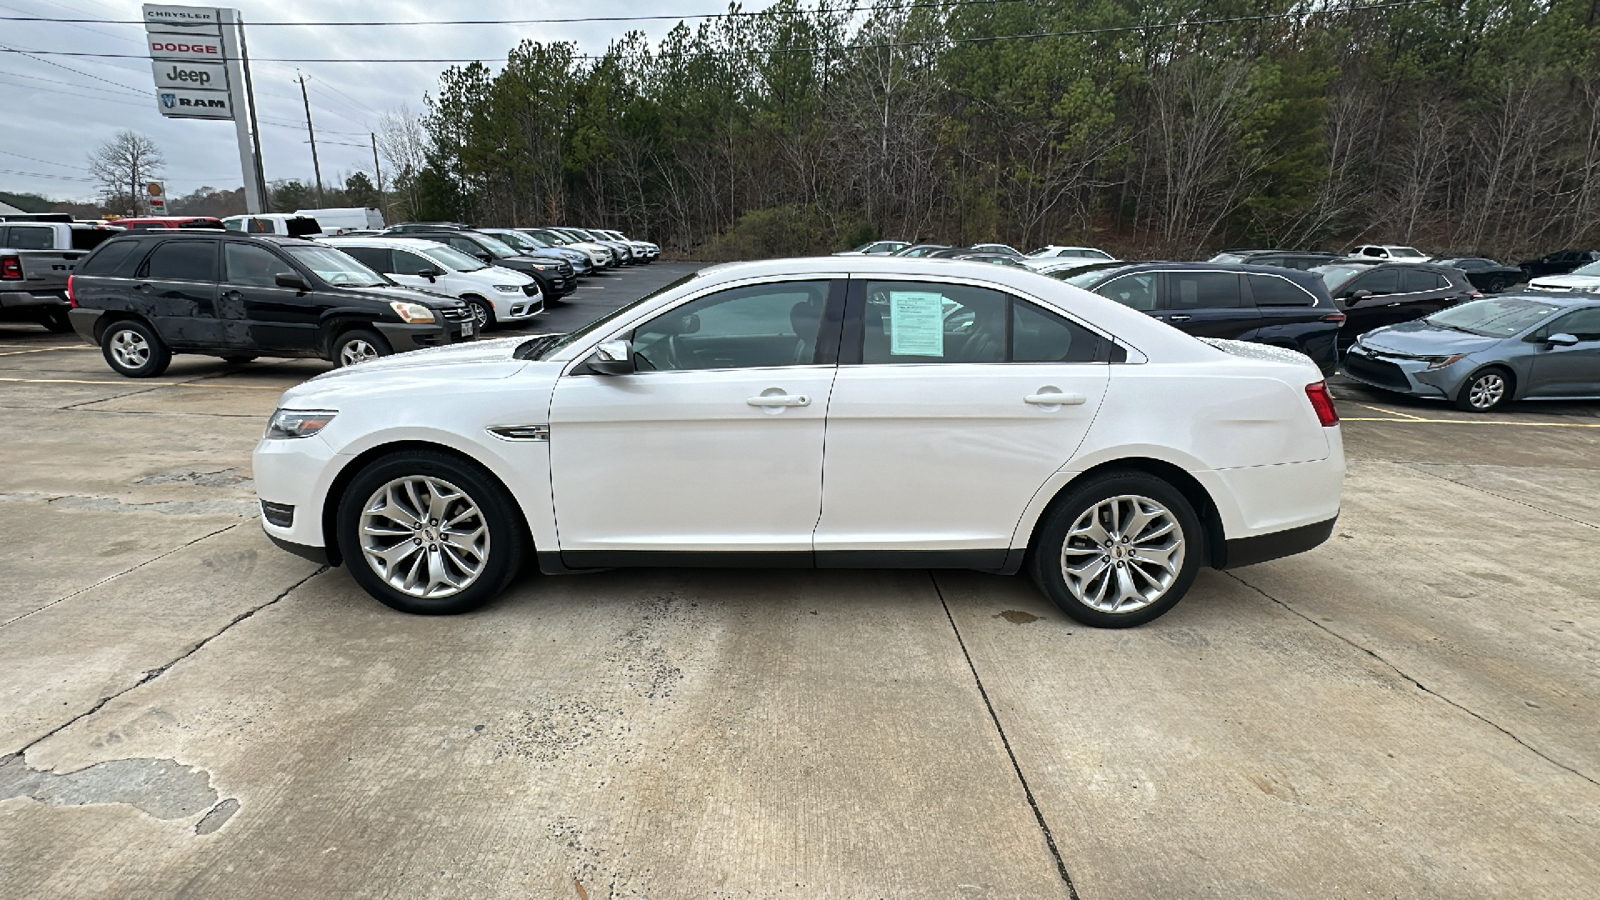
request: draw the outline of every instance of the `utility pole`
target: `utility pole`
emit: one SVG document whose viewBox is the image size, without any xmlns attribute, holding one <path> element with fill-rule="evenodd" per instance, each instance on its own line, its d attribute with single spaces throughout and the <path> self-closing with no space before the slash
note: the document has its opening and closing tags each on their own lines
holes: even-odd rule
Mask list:
<svg viewBox="0 0 1600 900">
<path fill-rule="evenodd" d="M 297 70 L 298 79 L 302 90 L 302 95 L 305 108 L 306 121 L 314 168 L 318 205 L 322 205 L 324 201 L 323 194 L 323 185 L 320 173 L 320 166 L 318 158 L 308 96 L 304 78 Z"/>
<path fill-rule="evenodd" d="M 380 211 L 384 209 L 385 205 L 383 181 L 376 144 L 375 133 L 369 132 L 373 155 L 375 172 L 377 183 L 377 189 L 379 194 L 378 203 L 378 207 Z"/>
</svg>

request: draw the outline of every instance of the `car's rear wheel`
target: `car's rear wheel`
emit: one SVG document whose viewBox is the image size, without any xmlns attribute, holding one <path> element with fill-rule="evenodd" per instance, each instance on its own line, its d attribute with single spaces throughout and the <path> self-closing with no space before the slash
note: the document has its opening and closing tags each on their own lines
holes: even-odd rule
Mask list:
<svg viewBox="0 0 1600 900">
<path fill-rule="evenodd" d="M 168 367 L 171 360 L 171 351 L 151 326 L 139 320 L 122 320 L 110 324 L 101 335 L 101 345 L 104 358 L 113 370 L 126 377 L 135 378 L 160 376 Z"/>
<path fill-rule="evenodd" d="M 477 466 L 447 454 L 423 449 L 386 455 L 366 467 L 347 486 L 337 512 L 337 538 L 355 580 L 378 600 L 399 611 L 421 614 L 457 614 L 476 608 L 500 592 L 520 568 L 523 540 L 515 505 L 502 487 Z"/>
<path fill-rule="evenodd" d="M 1505 279 L 1501 277 L 1496 277 L 1490 281 L 1487 287 L 1487 292 L 1492 293 L 1498 293 L 1504 291 L 1508 285 Z"/>
<path fill-rule="evenodd" d="M 392 354 L 392 349 L 386 340 L 376 332 L 365 329 L 353 329 L 340 335 L 332 347 L 331 360 L 340 368 Z"/>
<path fill-rule="evenodd" d="M 1192 583 L 1204 554 L 1202 530 L 1197 514 L 1183 494 L 1162 479 L 1141 472 L 1123 471 L 1104 474 L 1076 487 L 1052 506 L 1039 527 L 1029 566 L 1035 583 L 1070 617 L 1088 626 L 1115 628 L 1144 624 L 1168 612 L 1184 595 Z"/>
<path fill-rule="evenodd" d="M 1471 412 L 1487 412 L 1495 410 L 1510 400 L 1513 387 L 1510 374 L 1505 370 L 1498 367 L 1490 367 L 1478 371 L 1468 378 L 1460 388 L 1455 399 L 1455 404 L 1458 409 Z"/>
</svg>

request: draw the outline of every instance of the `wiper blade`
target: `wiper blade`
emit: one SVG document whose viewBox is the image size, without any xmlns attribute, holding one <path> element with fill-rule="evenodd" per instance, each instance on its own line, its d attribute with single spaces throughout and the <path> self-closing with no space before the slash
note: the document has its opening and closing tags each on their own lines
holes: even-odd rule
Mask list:
<svg viewBox="0 0 1600 900">
<path fill-rule="evenodd" d="M 542 335 L 534 338 L 520 345 L 513 354 L 514 358 L 521 360 L 531 359 L 564 336 L 556 334 L 554 335 Z"/>
</svg>

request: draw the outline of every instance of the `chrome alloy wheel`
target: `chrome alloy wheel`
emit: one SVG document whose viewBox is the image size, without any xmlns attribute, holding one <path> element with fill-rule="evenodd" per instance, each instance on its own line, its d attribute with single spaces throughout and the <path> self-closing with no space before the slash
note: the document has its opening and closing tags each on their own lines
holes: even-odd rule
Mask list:
<svg viewBox="0 0 1600 900">
<path fill-rule="evenodd" d="M 139 333 L 131 329 L 123 329 L 113 336 L 110 343 L 111 353 L 118 363 L 129 369 L 139 369 L 150 361 L 152 349 L 150 343 Z"/>
<path fill-rule="evenodd" d="M 376 347 L 368 341 L 358 338 L 347 342 L 340 348 L 340 366 L 348 366 L 361 362 L 378 358 L 380 355 Z"/>
<path fill-rule="evenodd" d="M 1159 601 L 1173 585 L 1183 568 L 1186 547 L 1183 532 L 1175 515 L 1162 504 L 1143 496 L 1124 495 L 1104 499 L 1082 513 L 1068 532 L 1061 554 L 1061 568 L 1067 588 L 1077 600 L 1089 608 L 1106 613 L 1130 613 Z"/>
<path fill-rule="evenodd" d="M 457 487 L 441 479 L 424 476 L 407 476 L 390 481 L 372 494 L 364 505 L 358 528 L 363 554 L 374 572 L 392 588 L 411 597 L 430 599 L 452 596 L 473 584 L 484 570 L 490 551 L 489 527 L 478 505 Z"/>
<path fill-rule="evenodd" d="M 1489 372 L 1480 376 L 1473 381 L 1468 390 L 1468 401 L 1473 408 L 1481 410 L 1491 409 L 1501 401 L 1506 391 L 1506 383 L 1504 377 L 1494 372 Z"/>
<path fill-rule="evenodd" d="M 489 310 L 487 306 L 481 303 L 475 302 L 470 302 L 468 306 L 476 322 L 477 329 L 481 333 L 486 330 L 489 324 L 490 316 Z"/>
</svg>

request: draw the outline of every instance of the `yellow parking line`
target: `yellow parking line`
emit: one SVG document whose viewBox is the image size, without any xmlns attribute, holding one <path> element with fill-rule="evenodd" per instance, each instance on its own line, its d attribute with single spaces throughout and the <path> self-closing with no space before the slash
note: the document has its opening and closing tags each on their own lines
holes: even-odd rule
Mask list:
<svg viewBox="0 0 1600 900">
<path fill-rule="evenodd" d="M 1373 411 L 1402 417 L 1406 419 L 1421 421 L 1422 417 L 1412 415 L 1394 410 L 1382 408 L 1360 403 L 1353 404 Z"/>
<path fill-rule="evenodd" d="M 21 350 L 13 350 L 5 352 L 0 352 L 0 356 L 20 355 L 30 353 L 46 352 L 59 350 L 78 349 L 92 349 L 90 348 L 64 347 L 45 347 L 43 348 L 37 348 Z"/>
<path fill-rule="evenodd" d="M 1496 425 L 1530 427 L 1555 427 L 1600 428 L 1600 423 L 1561 423 L 1490 420 L 1447 420 L 1412 418 L 1404 419 L 1348 417 L 1341 416 L 1339 421 L 1364 422 L 1383 422 L 1405 424 L 1447 424 L 1470 425 Z"/>
<path fill-rule="evenodd" d="M 163 386 L 178 387 L 206 387 L 226 389 L 267 390 L 282 392 L 288 388 L 277 386 L 236 385 L 219 384 L 207 382 L 166 383 L 162 382 L 148 382 L 129 380 L 118 381 L 77 379 L 44 379 L 0 377 L 0 382 L 23 383 L 57 383 L 107 385 L 124 385 L 132 387 L 144 386 L 153 387 Z"/>
</svg>

